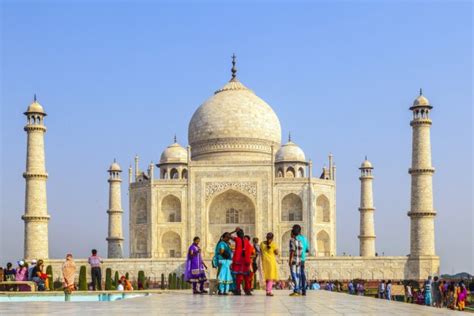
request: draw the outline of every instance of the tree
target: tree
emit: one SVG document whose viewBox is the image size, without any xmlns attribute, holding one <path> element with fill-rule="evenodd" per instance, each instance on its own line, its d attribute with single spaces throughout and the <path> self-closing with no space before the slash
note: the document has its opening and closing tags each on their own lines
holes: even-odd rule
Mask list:
<svg viewBox="0 0 474 316">
<path fill-rule="evenodd" d="M 164 290 L 165 288 L 165 277 L 163 273 L 161 275 L 161 289 Z"/>
<path fill-rule="evenodd" d="M 113 290 L 112 281 L 112 272 L 111 268 L 107 268 L 106 271 L 105 288 L 105 290 Z"/>
<path fill-rule="evenodd" d="M 146 283 L 144 271 L 140 270 L 138 273 L 138 289 L 140 290 L 145 289 L 146 285 Z"/>
<path fill-rule="evenodd" d="M 115 271 L 114 280 L 114 288 L 116 288 L 118 286 L 119 282 L 119 275 L 118 271 Z"/>
<path fill-rule="evenodd" d="M 85 267 L 84 265 L 80 267 L 79 282 L 79 290 L 82 291 L 87 291 L 88 289 L 87 285 L 86 270 L 86 265 Z"/>
<path fill-rule="evenodd" d="M 181 284 L 180 289 L 186 289 L 186 283 L 184 274 L 182 274 L 181 277 Z"/>
<path fill-rule="evenodd" d="M 46 269 L 46 274 L 50 275 L 48 276 L 49 290 L 54 290 L 53 275 L 52 265 L 48 265 Z"/>
<path fill-rule="evenodd" d="M 171 272 L 168 276 L 168 289 L 171 289 L 172 283 L 172 276 Z"/>
</svg>

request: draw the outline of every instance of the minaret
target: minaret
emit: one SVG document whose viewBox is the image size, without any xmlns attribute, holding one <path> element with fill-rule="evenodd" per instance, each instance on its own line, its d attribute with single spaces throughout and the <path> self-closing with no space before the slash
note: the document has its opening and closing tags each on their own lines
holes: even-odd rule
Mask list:
<svg viewBox="0 0 474 316">
<path fill-rule="evenodd" d="M 432 176 L 435 171 L 431 163 L 431 154 L 430 131 L 432 122 L 430 118 L 430 111 L 432 107 L 427 99 L 423 95 L 420 88 L 420 95 L 414 102 L 410 109 L 413 113 L 413 118 L 410 124 L 412 127 L 412 167 L 408 170 L 411 177 L 411 208 L 408 214 L 411 223 L 410 232 L 410 259 L 418 258 L 421 256 L 435 256 L 434 220 L 436 215 L 433 205 Z"/>
<path fill-rule="evenodd" d="M 24 129 L 27 133 L 27 149 L 26 172 L 22 173 L 26 181 L 25 204 L 25 213 L 22 217 L 25 223 L 24 240 L 24 259 L 44 259 L 48 258 L 48 223 L 50 218 L 47 207 L 46 183 L 48 176 L 45 167 L 44 136 L 46 129 L 44 125 L 44 118 L 47 114 L 44 111 L 42 106 L 38 103 L 35 94 L 33 102 L 24 113 L 27 118 L 27 123 Z"/>
<path fill-rule="evenodd" d="M 361 184 L 361 190 L 360 205 L 359 209 L 360 213 L 360 234 L 358 237 L 360 241 L 360 256 L 365 257 L 375 256 L 375 243 L 374 214 L 375 209 L 373 203 L 373 189 L 372 191 L 373 175 L 372 173 L 373 169 L 372 164 L 368 161 L 366 156 L 365 160 L 360 166 L 361 174 L 360 178 Z"/>
<path fill-rule="evenodd" d="M 110 175 L 108 180 L 109 184 L 109 208 L 107 212 L 109 216 L 108 235 L 106 239 L 108 243 L 108 258 L 123 258 L 123 244 L 122 221 L 122 217 L 123 211 L 121 205 L 121 182 L 120 174 L 122 171 L 115 159 L 108 171 L 109 175 Z"/>
</svg>

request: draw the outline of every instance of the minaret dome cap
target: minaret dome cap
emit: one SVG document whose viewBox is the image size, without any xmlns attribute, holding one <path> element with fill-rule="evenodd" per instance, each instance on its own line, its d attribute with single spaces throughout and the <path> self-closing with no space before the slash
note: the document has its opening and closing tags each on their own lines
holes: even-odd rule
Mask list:
<svg viewBox="0 0 474 316">
<path fill-rule="evenodd" d="M 409 109 L 411 109 L 419 107 L 427 107 L 431 109 L 432 107 L 429 100 L 424 96 L 422 91 L 420 88 L 420 93 L 418 97 L 414 100 L 412 107 Z"/>
<path fill-rule="evenodd" d="M 44 116 L 46 116 L 47 115 L 44 110 L 42 106 L 37 100 L 35 94 L 33 102 L 29 105 L 26 112 L 24 112 L 25 115 L 30 114 L 36 113 L 37 114 L 41 114 Z"/>
<path fill-rule="evenodd" d="M 366 159 L 362 162 L 360 169 L 373 169 L 372 163 Z"/>
<path fill-rule="evenodd" d="M 122 171 L 120 166 L 115 160 L 110 166 L 108 171 L 111 172 L 120 172 Z"/>
</svg>

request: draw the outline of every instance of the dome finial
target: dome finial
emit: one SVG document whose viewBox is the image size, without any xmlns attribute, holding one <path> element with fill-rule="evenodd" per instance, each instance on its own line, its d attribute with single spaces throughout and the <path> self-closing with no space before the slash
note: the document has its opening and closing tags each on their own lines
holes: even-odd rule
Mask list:
<svg viewBox="0 0 474 316">
<path fill-rule="evenodd" d="M 37 102 L 37 97 L 35 92 L 34 97 L 34 102 Z"/>
<path fill-rule="evenodd" d="M 291 142 L 291 132 L 289 132 L 288 137 L 288 142 Z"/>
<path fill-rule="evenodd" d="M 423 94 L 422 88 L 420 88 L 419 93 L 420 96 L 424 95 Z"/>
<path fill-rule="evenodd" d="M 365 155 L 365 160 L 368 160 L 367 155 Z"/>
<path fill-rule="evenodd" d="M 175 133 L 174 136 L 174 143 L 177 143 L 177 137 Z"/>
<path fill-rule="evenodd" d="M 235 52 L 232 56 L 232 66 L 231 70 L 232 74 L 232 79 L 230 80 L 235 80 L 236 78 L 236 71 L 237 73 L 236 64 L 236 57 Z"/>
</svg>

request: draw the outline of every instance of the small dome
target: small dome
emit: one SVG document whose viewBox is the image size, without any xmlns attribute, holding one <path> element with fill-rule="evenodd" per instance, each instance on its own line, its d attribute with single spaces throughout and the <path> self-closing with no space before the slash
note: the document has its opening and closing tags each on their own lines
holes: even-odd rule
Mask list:
<svg viewBox="0 0 474 316">
<path fill-rule="evenodd" d="M 46 114 L 43 108 L 36 99 L 36 97 L 35 95 L 34 101 L 29 105 L 25 114 L 30 113 L 39 113 L 45 115 L 47 115 Z"/>
<path fill-rule="evenodd" d="M 304 152 L 303 151 L 298 145 L 294 143 L 290 140 L 285 144 L 280 147 L 276 154 L 275 162 L 294 161 L 304 162 L 306 161 Z"/>
<path fill-rule="evenodd" d="M 117 171 L 121 172 L 122 171 L 120 165 L 115 161 L 114 161 L 109 168 L 109 171 Z"/>
<path fill-rule="evenodd" d="M 170 145 L 165 149 L 161 155 L 160 160 L 160 164 L 171 163 L 187 163 L 187 157 L 188 155 L 187 150 L 175 141 L 174 143 Z"/>
<path fill-rule="evenodd" d="M 362 168 L 366 168 L 364 169 L 373 168 L 371 162 L 366 159 L 362 162 L 361 167 Z"/>
<path fill-rule="evenodd" d="M 415 99 L 411 108 L 420 107 L 432 107 L 430 104 L 429 100 L 423 95 L 422 89 L 420 89 L 420 91 L 419 96 Z"/>
</svg>

